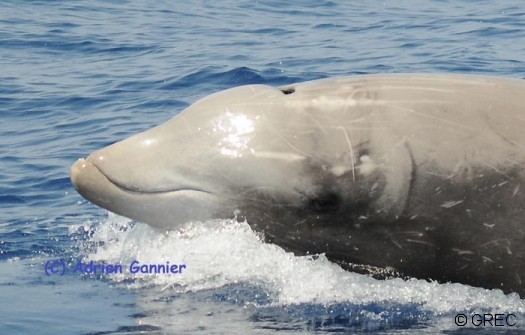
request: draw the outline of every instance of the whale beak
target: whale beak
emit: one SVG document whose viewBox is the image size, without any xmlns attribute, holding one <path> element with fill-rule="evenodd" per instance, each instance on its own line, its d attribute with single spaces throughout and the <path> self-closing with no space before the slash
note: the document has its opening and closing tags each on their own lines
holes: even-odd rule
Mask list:
<svg viewBox="0 0 525 335">
<path fill-rule="evenodd" d="M 72 165 L 70 172 L 70 178 L 76 190 L 85 198 L 95 204 L 117 214 L 163 229 L 170 228 L 176 228 L 189 221 L 204 221 L 213 217 L 213 213 L 219 205 L 216 196 L 205 192 L 185 189 L 162 192 L 156 192 L 144 193 L 127 190 L 113 183 L 89 158 L 80 159 Z"/>
<path fill-rule="evenodd" d="M 94 164 L 88 160 L 83 158 L 76 161 L 71 168 L 70 175 L 71 180 L 75 188 L 83 197 L 100 206 L 106 208 L 110 205 L 114 197 L 118 195 L 118 190 Z"/>
</svg>

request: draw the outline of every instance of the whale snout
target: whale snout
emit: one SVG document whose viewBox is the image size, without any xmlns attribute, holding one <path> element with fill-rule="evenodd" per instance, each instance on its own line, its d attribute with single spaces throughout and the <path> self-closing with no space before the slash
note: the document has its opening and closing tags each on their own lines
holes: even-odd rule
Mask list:
<svg viewBox="0 0 525 335">
<path fill-rule="evenodd" d="M 114 183 L 91 161 L 90 156 L 86 159 L 79 159 L 72 166 L 70 170 L 70 178 L 76 190 L 86 199 L 99 206 L 117 214 L 122 215 L 134 220 L 146 223 L 158 228 L 176 228 L 189 221 L 204 221 L 216 217 L 218 208 L 224 207 L 219 204 L 219 198 L 214 194 L 200 190 L 188 189 L 179 189 L 170 191 L 154 192 L 139 192 L 126 189 Z"/>
<path fill-rule="evenodd" d="M 89 160 L 81 158 L 73 164 L 70 170 L 70 178 L 75 188 L 83 197 L 100 206 L 106 208 L 112 201 L 112 195 L 115 195 L 117 190 L 112 188 L 112 184 L 100 170 Z"/>
</svg>

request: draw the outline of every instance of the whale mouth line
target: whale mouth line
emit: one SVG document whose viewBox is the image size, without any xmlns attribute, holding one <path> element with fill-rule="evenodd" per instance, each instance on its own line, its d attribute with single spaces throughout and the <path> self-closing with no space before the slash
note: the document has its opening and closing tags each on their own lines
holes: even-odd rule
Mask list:
<svg viewBox="0 0 525 335">
<path fill-rule="evenodd" d="M 121 191 L 129 194 L 136 195 L 143 195 L 147 196 L 149 195 L 153 196 L 170 194 L 182 192 L 212 194 L 212 192 L 197 188 L 187 187 L 178 188 L 162 190 L 142 190 L 138 189 L 130 188 L 122 184 L 117 182 L 110 177 L 106 174 L 93 162 L 88 159 L 83 160 L 88 163 L 94 168 L 110 183 Z"/>
<path fill-rule="evenodd" d="M 203 190 L 190 188 L 186 188 L 174 189 L 154 191 L 144 190 L 134 190 L 121 185 L 114 182 L 108 178 L 109 181 L 116 187 L 122 191 L 127 193 L 139 195 L 160 195 L 176 193 L 183 192 L 192 192 L 199 193 L 212 194 L 211 192 Z"/>
</svg>

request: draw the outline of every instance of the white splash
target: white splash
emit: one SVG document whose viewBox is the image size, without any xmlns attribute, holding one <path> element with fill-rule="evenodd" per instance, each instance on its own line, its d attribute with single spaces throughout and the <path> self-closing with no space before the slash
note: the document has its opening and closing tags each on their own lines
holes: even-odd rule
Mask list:
<svg viewBox="0 0 525 335">
<path fill-rule="evenodd" d="M 129 285 L 131 289 L 154 285 L 160 289 L 175 288 L 182 291 L 192 291 L 216 288 L 229 284 L 242 282 L 263 283 L 273 292 L 277 292 L 273 299 L 274 305 L 287 304 L 312 303 L 329 304 L 343 302 L 366 304 L 385 301 L 394 304 L 418 304 L 422 310 L 440 314 L 477 309 L 525 313 L 525 301 L 515 294 L 505 295 L 499 290 L 489 290 L 458 284 L 441 284 L 418 280 L 405 281 L 398 279 L 379 281 L 366 276 L 345 271 L 329 261 L 322 255 L 318 258 L 294 256 L 275 245 L 262 243 L 260 237 L 250 229 L 246 223 L 239 223 L 232 220 L 221 220 L 189 223 L 180 231 L 160 232 L 144 224 L 131 225 L 127 219 L 109 213 L 108 219 L 97 227 L 89 242 L 103 243 L 95 252 L 87 254 L 86 260 L 101 261 L 128 264 L 135 260 L 145 264 L 156 264 L 168 261 L 172 264 L 186 264 L 187 268 L 183 274 L 113 274 L 107 276 L 118 283 L 125 279 L 136 279 Z"/>
</svg>

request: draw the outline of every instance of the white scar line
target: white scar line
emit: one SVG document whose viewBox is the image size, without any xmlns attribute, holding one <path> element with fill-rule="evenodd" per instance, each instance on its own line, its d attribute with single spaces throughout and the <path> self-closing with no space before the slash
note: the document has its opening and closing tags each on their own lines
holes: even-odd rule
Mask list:
<svg viewBox="0 0 525 335">
<path fill-rule="evenodd" d="M 336 128 L 342 130 L 345 136 L 349 149 L 351 157 L 352 173 L 353 180 L 355 183 L 356 178 L 355 177 L 355 156 L 350 138 L 345 128 L 344 128 L 340 126 Z"/>
</svg>

